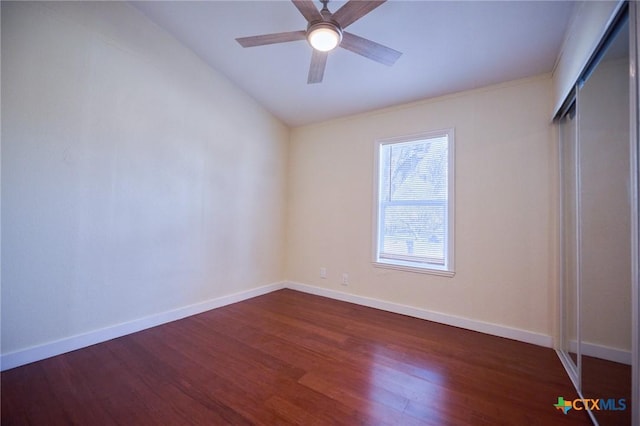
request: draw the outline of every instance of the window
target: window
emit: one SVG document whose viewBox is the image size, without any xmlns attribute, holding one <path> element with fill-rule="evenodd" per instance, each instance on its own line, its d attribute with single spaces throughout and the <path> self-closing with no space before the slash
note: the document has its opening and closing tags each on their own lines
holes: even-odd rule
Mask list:
<svg viewBox="0 0 640 426">
<path fill-rule="evenodd" d="M 377 150 L 375 243 L 374 263 L 378 266 L 453 276 L 453 199 L 453 163 L 454 152 L 453 129 L 378 141 Z"/>
</svg>

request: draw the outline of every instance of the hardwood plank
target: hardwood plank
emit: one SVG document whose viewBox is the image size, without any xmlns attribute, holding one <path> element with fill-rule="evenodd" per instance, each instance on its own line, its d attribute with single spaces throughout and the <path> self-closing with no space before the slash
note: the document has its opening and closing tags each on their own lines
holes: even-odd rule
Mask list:
<svg viewBox="0 0 640 426">
<path fill-rule="evenodd" d="M 560 395 L 568 399 L 577 396 L 553 350 L 290 290 L 282 290 L 1 373 L 2 425 L 45 424 L 190 424 L 411 425 L 516 424 L 541 425 L 590 424 L 585 412 L 570 411 L 566 416 L 552 407 Z"/>
<path fill-rule="evenodd" d="M 631 406 L 630 402 L 632 394 L 631 390 L 632 386 L 631 381 L 631 366 L 588 356 L 582 356 L 583 380 L 583 394 L 587 397 L 617 400 L 625 399 L 627 406 Z M 600 426 L 613 426 L 631 424 L 631 408 L 624 410 L 602 410 L 595 413 Z"/>
</svg>

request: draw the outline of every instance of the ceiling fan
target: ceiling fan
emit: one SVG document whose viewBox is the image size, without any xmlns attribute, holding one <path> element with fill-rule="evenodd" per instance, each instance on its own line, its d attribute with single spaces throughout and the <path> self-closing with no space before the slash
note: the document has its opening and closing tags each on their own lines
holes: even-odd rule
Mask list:
<svg viewBox="0 0 640 426">
<path fill-rule="evenodd" d="M 323 7 L 320 11 L 316 8 L 312 0 L 291 0 L 295 6 L 308 22 L 307 30 L 303 30 L 237 38 L 238 43 L 244 47 L 250 47 L 303 40 L 307 40 L 313 49 L 307 84 L 319 83 L 322 81 L 329 52 L 339 46 L 350 51 L 375 61 L 389 66 L 393 65 L 403 53 L 343 30 L 385 2 L 386 0 L 369 1 L 359 0 L 350 0 L 334 13 L 329 12 L 327 5 L 328 0 L 321 0 Z"/>
</svg>

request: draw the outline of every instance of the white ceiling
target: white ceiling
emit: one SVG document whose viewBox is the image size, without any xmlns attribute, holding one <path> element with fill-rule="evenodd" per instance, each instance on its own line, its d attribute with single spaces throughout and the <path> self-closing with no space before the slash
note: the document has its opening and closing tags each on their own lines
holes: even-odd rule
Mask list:
<svg viewBox="0 0 640 426">
<path fill-rule="evenodd" d="M 234 39 L 238 37 L 306 29 L 306 21 L 290 1 L 235 1 L 195 2 L 175 1 L 156 1 L 136 2 L 132 4 L 217 70 L 221 72 L 289 126 L 297 126 L 342 116 L 475 88 L 552 71 L 570 20 L 574 2 L 561 1 L 389 1 L 348 27 L 350 32 L 404 52 L 394 66 L 388 67 L 340 48 L 330 53 L 322 84 L 306 84 L 311 51 L 306 41 L 301 41 L 243 49 Z M 331 1 L 328 8 L 334 13 L 345 2 Z"/>
</svg>

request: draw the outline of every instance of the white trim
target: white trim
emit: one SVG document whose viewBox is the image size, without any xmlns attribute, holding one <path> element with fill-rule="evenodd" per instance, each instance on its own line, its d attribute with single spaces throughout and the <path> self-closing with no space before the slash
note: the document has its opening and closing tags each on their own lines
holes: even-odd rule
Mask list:
<svg viewBox="0 0 640 426">
<path fill-rule="evenodd" d="M 286 288 L 306 293 L 357 304 L 448 325 L 545 347 L 552 347 L 553 340 L 551 336 L 544 334 L 437 312 L 405 305 L 304 284 L 284 281 L 236 293 L 139 319 L 51 342 L 0 356 L 0 371 L 6 370 L 86 347 L 173 321 Z"/>
<path fill-rule="evenodd" d="M 387 262 L 382 259 L 379 261 L 373 261 L 372 263 L 374 267 L 384 268 L 411 272 L 427 274 L 448 277 L 455 277 L 455 271 L 451 271 L 444 269 L 437 269 L 432 266 L 428 268 L 422 267 L 418 267 L 407 265 L 403 265 L 396 261 L 396 263 Z"/>
<path fill-rule="evenodd" d="M 272 292 L 284 288 L 284 283 L 280 282 L 220 297 L 180 308 L 89 332 L 2 355 L 0 359 L 0 371 L 2 371 L 86 347 L 163 324 L 231 304 Z"/>
<path fill-rule="evenodd" d="M 579 245 L 579 222 L 578 218 L 579 194 L 578 157 L 579 153 L 578 136 L 578 124 L 579 116 L 577 112 L 578 90 L 576 85 L 575 95 L 568 105 L 574 104 L 575 117 L 572 124 L 573 130 L 573 137 L 570 141 L 563 138 L 565 122 L 560 120 L 558 127 L 558 145 L 560 190 L 559 191 L 559 224 L 559 242 L 560 246 L 559 257 L 560 261 L 558 283 L 560 306 L 560 345 L 563 356 L 560 358 L 576 388 L 581 390 L 581 363 L 580 348 L 571 346 L 569 342 L 570 350 L 576 354 L 576 361 L 571 357 L 569 353 L 565 352 L 566 336 L 565 326 L 567 321 L 566 300 L 568 294 L 565 279 L 567 268 L 565 260 L 568 251 L 564 234 L 566 220 L 568 213 L 565 207 L 565 197 L 572 197 L 574 205 L 573 217 L 574 225 L 573 230 L 576 256 L 573 273 L 575 274 L 575 309 L 576 335 L 579 340 L 581 335 L 580 322 L 580 312 L 581 292 L 578 284 L 580 275 L 577 252 Z M 571 178 L 576 190 L 574 194 L 565 193 L 564 179 L 567 175 L 565 159 L 565 149 L 569 143 L 572 152 L 574 168 Z M 568 114 L 572 108 L 568 107 L 564 114 Z M 572 364 L 572 368 L 567 367 L 566 363 Z M 565 115 L 559 117 L 562 120 Z"/>
<path fill-rule="evenodd" d="M 580 354 L 583 355 L 619 363 L 628 365 L 632 365 L 632 355 L 630 350 L 627 350 L 584 341 L 581 343 Z M 578 353 L 578 344 L 576 340 L 571 340 L 569 343 L 569 352 Z"/>
<path fill-rule="evenodd" d="M 606 360 L 628 365 L 632 365 L 632 356 L 631 351 L 601 345 L 587 342 L 581 342 L 581 354 L 585 356 L 589 356 Z"/>
<path fill-rule="evenodd" d="M 550 348 L 553 346 L 553 336 L 510 327 L 447 314 L 381 300 L 342 292 L 295 282 L 286 282 L 285 287 L 290 289 L 343 301 L 422 319 L 501 337 Z"/>
</svg>

